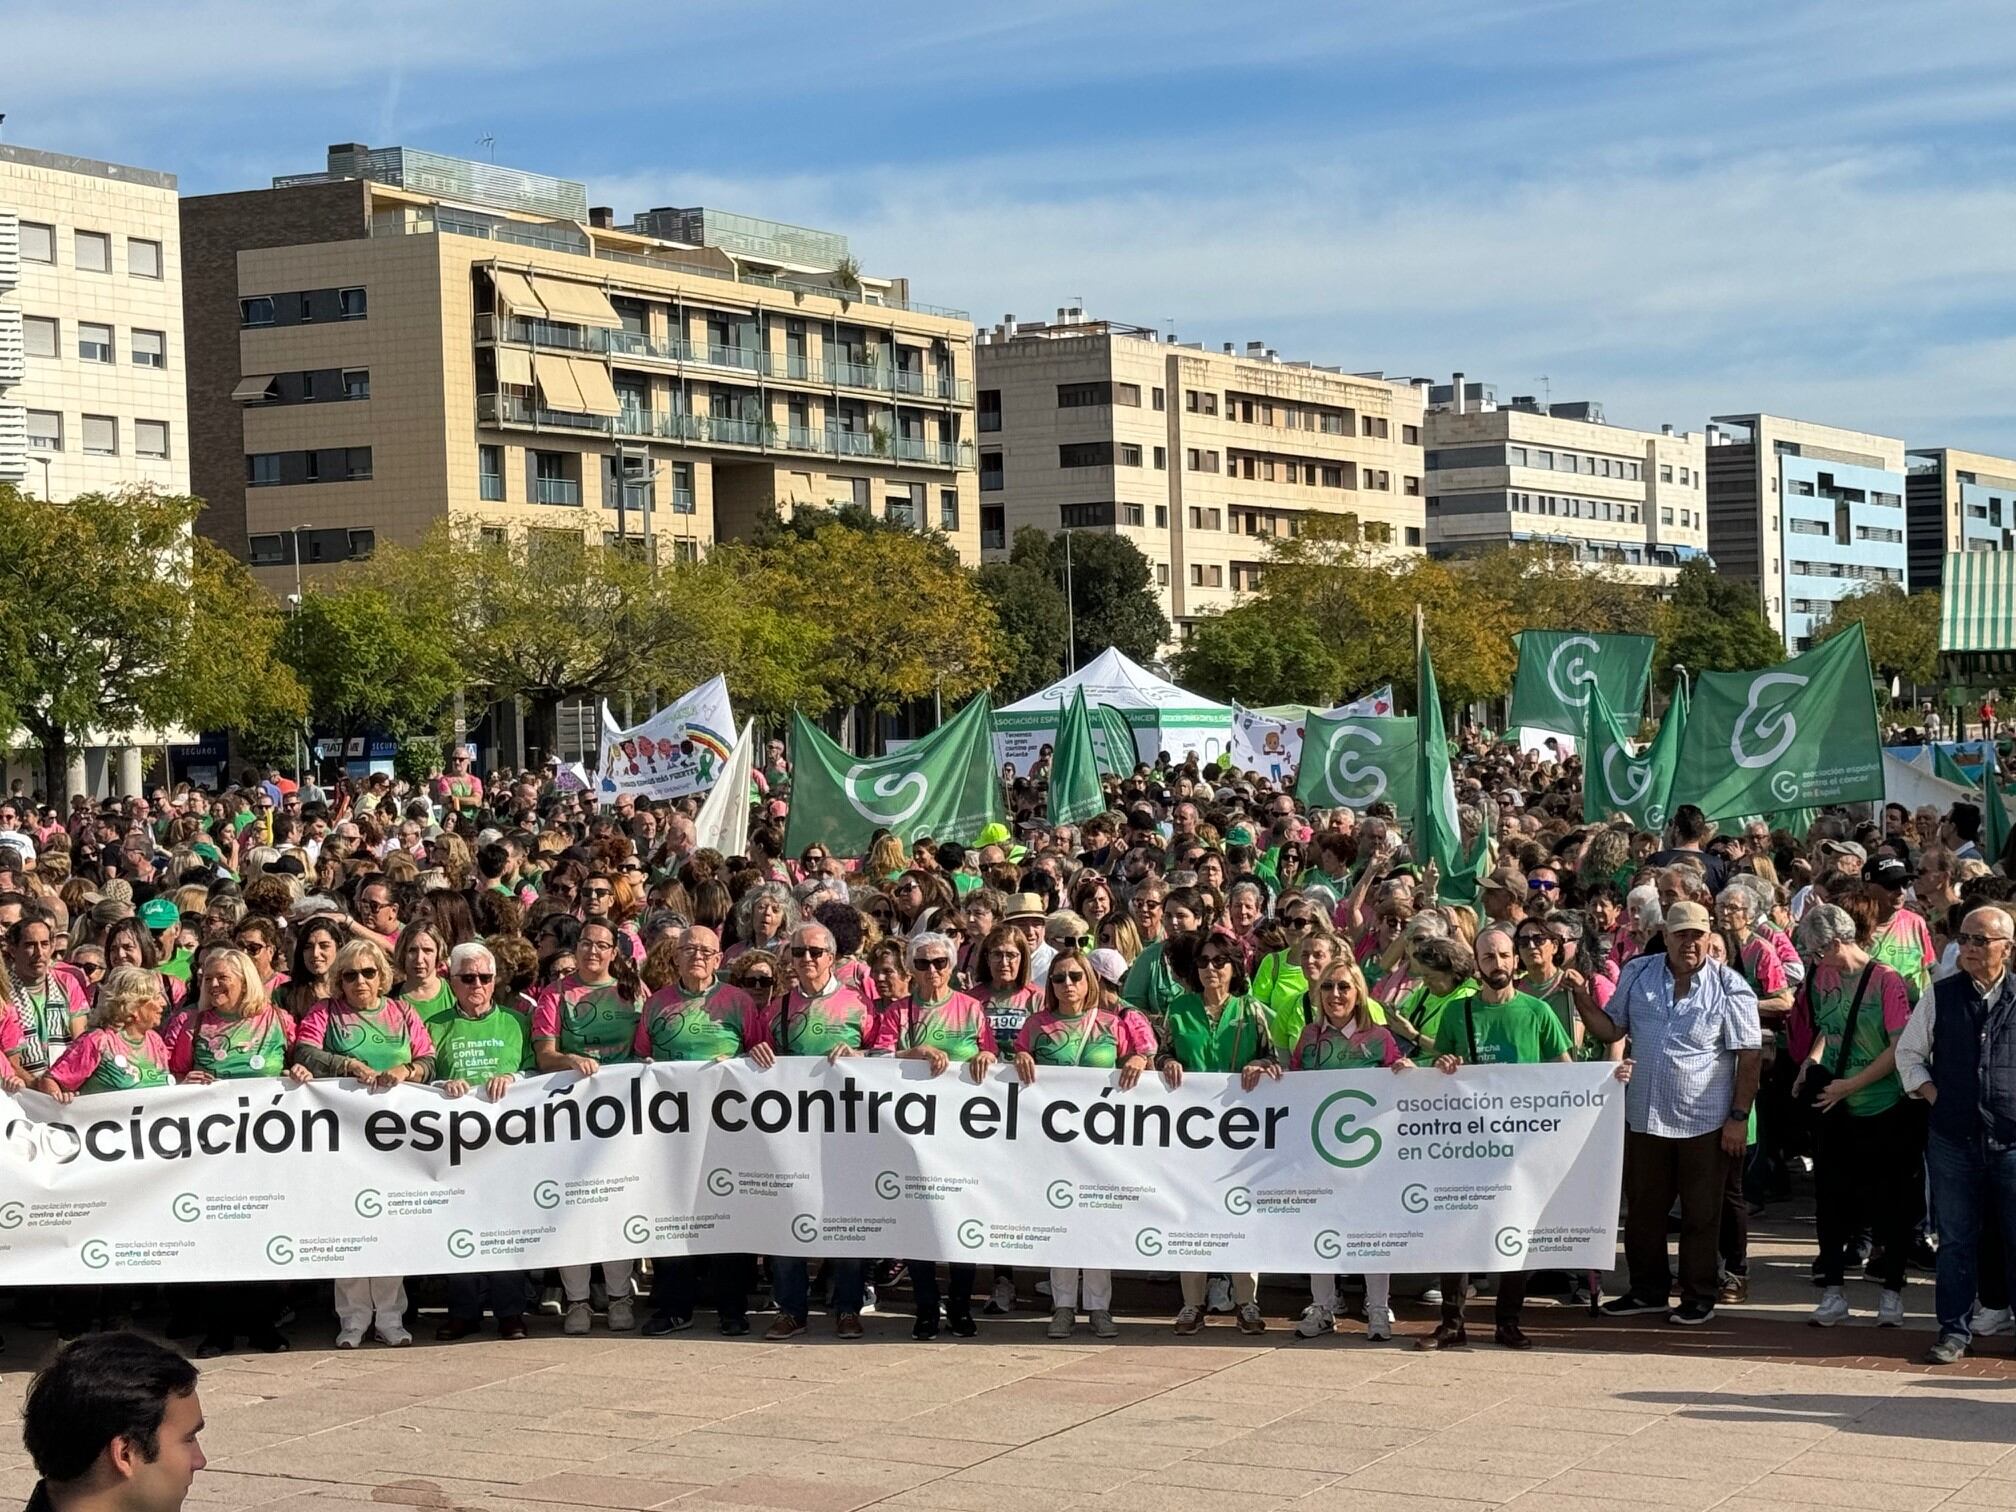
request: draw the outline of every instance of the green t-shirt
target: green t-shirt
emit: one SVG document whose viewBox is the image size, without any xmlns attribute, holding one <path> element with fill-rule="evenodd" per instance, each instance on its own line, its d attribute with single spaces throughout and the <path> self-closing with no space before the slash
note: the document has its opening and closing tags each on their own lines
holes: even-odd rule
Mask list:
<svg viewBox="0 0 2016 1512">
<path fill-rule="evenodd" d="M 1504 1003 L 1488 1003 L 1475 993 L 1450 1001 L 1438 1016 L 1435 1028 L 1427 1031 L 1434 1042 L 1436 1054 L 1454 1054 L 1467 1064 L 1538 1064 L 1572 1054 L 1573 1045 L 1552 1008 L 1544 1000 L 1516 991 Z"/>
<path fill-rule="evenodd" d="M 1252 996 L 1233 995 L 1225 1003 L 1214 1026 L 1200 994 L 1184 992 L 1170 1007 L 1163 1044 L 1185 1070 L 1199 1072 L 1237 1072 L 1254 1060 L 1267 1058 L 1275 1054 L 1267 1007 Z"/>
<path fill-rule="evenodd" d="M 1133 962 L 1121 985 L 1120 996 L 1125 1003 L 1143 1013 L 1157 1030 L 1158 1037 L 1172 1005 L 1185 990 L 1165 961 L 1166 941 L 1159 940 L 1148 943 Z"/>
<path fill-rule="evenodd" d="M 1478 985 L 1473 980 L 1467 980 L 1446 994 L 1439 995 L 1430 993 L 1425 982 L 1420 982 L 1406 992 L 1393 1011 L 1416 1029 L 1425 1040 L 1414 1058 L 1421 1063 L 1431 1062 L 1434 1056 L 1429 1044 L 1434 1038 L 1434 1026 L 1448 1006 L 1474 994 Z"/>
<path fill-rule="evenodd" d="M 647 1000 L 645 1022 L 650 1058 L 655 1061 L 678 1062 L 710 1061 L 743 1053 L 748 1032 L 739 990 L 717 986 L 689 996 L 674 985 Z"/>
<path fill-rule="evenodd" d="M 411 1007 L 427 1028 L 431 1036 L 437 1036 L 442 1024 L 456 1014 L 456 1006 L 451 987 L 446 977 L 437 979 L 437 988 L 432 995 L 424 997 L 411 993 L 402 993 L 399 999 Z"/>
<path fill-rule="evenodd" d="M 533 1070 L 534 1062 L 529 1024 L 521 1015 L 494 1004 L 481 1017 L 471 1017 L 456 1010 L 437 1025 L 429 1025 L 435 1048 L 435 1081 L 462 1081 L 478 1086 L 496 1076 L 525 1073 Z"/>
<path fill-rule="evenodd" d="M 1263 958 L 1254 975 L 1251 994 L 1264 1003 L 1269 1017 L 1270 1033 L 1276 1046 L 1293 1047 L 1309 1019 L 1305 1000 L 1310 986 L 1305 973 L 1286 950 L 1270 954 Z"/>
</svg>

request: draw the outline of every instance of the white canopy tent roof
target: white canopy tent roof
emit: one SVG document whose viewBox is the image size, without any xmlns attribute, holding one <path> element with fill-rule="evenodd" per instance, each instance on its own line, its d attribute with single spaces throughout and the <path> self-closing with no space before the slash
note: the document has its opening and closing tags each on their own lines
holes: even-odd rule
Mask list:
<svg viewBox="0 0 2016 1512">
<path fill-rule="evenodd" d="M 1167 750 L 1178 760 L 1193 752 L 1207 761 L 1227 753 L 1232 723 L 1232 708 L 1203 698 L 1157 676 L 1110 646 L 1091 662 L 1039 692 L 994 712 L 996 758 L 1026 772 L 1044 744 L 1053 742 L 1062 713 L 1074 690 L 1082 687 L 1089 705 L 1106 705 L 1120 713 L 1134 733 L 1138 759 L 1152 761 L 1159 750 Z"/>
</svg>

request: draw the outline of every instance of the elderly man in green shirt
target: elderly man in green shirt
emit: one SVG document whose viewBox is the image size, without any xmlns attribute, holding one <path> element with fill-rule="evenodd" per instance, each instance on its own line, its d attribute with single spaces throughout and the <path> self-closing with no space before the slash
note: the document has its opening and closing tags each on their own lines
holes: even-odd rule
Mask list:
<svg viewBox="0 0 2016 1512">
<path fill-rule="evenodd" d="M 524 1018 L 495 1002 L 496 962 L 486 945 L 472 940 L 455 947 L 449 958 L 448 978 L 456 1009 L 435 1030 L 434 1083 L 445 1096 L 458 1099 L 478 1088 L 492 1101 L 502 1098 L 514 1081 L 534 1068 L 530 1029 Z M 527 1336 L 525 1320 L 529 1291 L 524 1271 L 463 1272 L 448 1277 L 449 1319 L 436 1330 L 436 1339 L 452 1343 L 480 1332 L 485 1306 L 496 1315 L 500 1338 L 521 1340 Z"/>
</svg>

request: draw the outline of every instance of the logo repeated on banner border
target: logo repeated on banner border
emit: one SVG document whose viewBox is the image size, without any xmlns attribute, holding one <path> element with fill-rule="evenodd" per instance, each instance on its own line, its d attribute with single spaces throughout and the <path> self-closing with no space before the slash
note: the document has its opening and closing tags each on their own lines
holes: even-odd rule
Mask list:
<svg viewBox="0 0 2016 1512">
<path fill-rule="evenodd" d="M 1378 1130 L 1359 1124 L 1360 1110 L 1377 1110 L 1378 1102 L 1372 1094 L 1356 1088 L 1345 1088 L 1329 1095 L 1318 1105 L 1310 1124 L 1312 1145 L 1323 1160 L 1342 1169 L 1356 1169 L 1369 1164 L 1380 1155 L 1383 1143 Z"/>
</svg>

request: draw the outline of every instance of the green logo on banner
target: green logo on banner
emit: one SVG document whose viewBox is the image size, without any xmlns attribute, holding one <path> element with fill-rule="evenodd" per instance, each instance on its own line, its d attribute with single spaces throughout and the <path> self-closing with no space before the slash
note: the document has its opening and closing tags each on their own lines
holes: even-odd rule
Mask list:
<svg viewBox="0 0 2016 1512">
<path fill-rule="evenodd" d="M 358 1191 L 353 1201 L 354 1210 L 360 1216 L 368 1219 L 382 1216 L 384 1209 L 382 1194 L 378 1190 L 369 1188 Z"/>
<path fill-rule="evenodd" d="M 111 1252 L 106 1241 L 94 1238 L 85 1242 L 80 1248 L 79 1255 L 81 1261 L 87 1268 L 95 1270 L 105 1268 L 111 1261 Z"/>
<path fill-rule="evenodd" d="M 562 1200 L 562 1190 L 558 1182 L 548 1179 L 536 1183 L 532 1193 L 532 1199 L 536 1206 L 544 1210 L 550 1210 L 558 1207 Z"/>
<path fill-rule="evenodd" d="M 1312 1118 L 1311 1131 L 1312 1144 L 1319 1156 L 1331 1165 L 1345 1169 L 1355 1169 L 1365 1166 L 1378 1157 L 1384 1144 L 1377 1130 L 1357 1125 L 1360 1112 L 1376 1111 L 1379 1103 L 1371 1094 L 1355 1088 L 1345 1088 L 1331 1094 L 1318 1105 Z"/>
<path fill-rule="evenodd" d="M 808 1214 L 798 1214 L 793 1219 L 789 1228 L 793 1238 L 803 1243 L 816 1242 L 820 1236 L 819 1226 L 815 1218 Z"/>
<path fill-rule="evenodd" d="M 1050 1206 L 1061 1210 L 1071 1208 L 1075 1203 L 1075 1187 L 1069 1180 L 1058 1179 L 1051 1182 L 1046 1191 L 1046 1198 Z"/>
<path fill-rule="evenodd" d="M 1507 1226 L 1499 1230 L 1494 1238 L 1494 1247 L 1500 1255 L 1510 1258 L 1515 1258 L 1524 1253 L 1526 1246 L 1524 1231 L 1516 1226 Z"/>
<path fill-rule="evenodd" d="M 985 1241 L 987 1231 L 985 1226 L 980 1220 L 968 1219 L 960 1223 L 956 1231 L 956 1236 L 961 1246 L 968 1249 L 979 1249 Z"/>
<path fill-rule="evenodd" d="M 1401 1196 L 1401 1205 L 1406 1212 L 1417 1215 L 1426 1212 L 1430 1204 L 1429 1190 L 1426 1186 L 1419 1184 L 1412 1184 L 1403 1189 Z"/>
<path fill-rule="evenodd" d="M 1655 647 L 1653 637 L 1564 631 L 1526 630 L 1513 637 L 1519 652 L 1508 724 L 1579 736 L 1592 687 L 1600 690 L 1612 709 L 1636 710 L 1642 705 L 1650 677 Z"/>
<path fill-rule="evenodd" d="M 1235 1216 L 1244 1216 L 1252 1211 L 1252 1194 L 1249 1187 L 1242 1185 L 1230 1187 L 1225 1193 L 1223 1202 L 1227 1212 Z"/>
<path fill-rule="evenodd" d="M 189 1223 L 197 1221 L 202 1215 L 201 1202 L 195 1194 L 185 1192 L 177 1195 L 171 1202 L 171 1214 L 178 1222 Z"/>
<path fill-rule="evenodd" d="M 1323 1229 L 1315 1235 L 1312 1244 L 1313 1251 L 1318 1257 L 1327 1260 L 1333 1260 L 1341 1255 L 1343 1246 L 1340 1233 L 1333 1229 Z"/>
<path fill-rule="evenodd" d="M 1164 1246 L 1163 1235 L 1159 1229 L 1151 1226 L 1140 1229 L 1135 1236 L 1134 1243 L 1138 1253 L 1149 1257 L 1160 1256 Z"/>
<path fill-rule="evenodd" d="M 884 1170 L 876 1176 L 874 1184 L 876 1194 L 886 1200 L 896 1200 L 902 1196 L 902 1182 L 897 1172 Z"/>
<path fill-rule="evenodd" d="M 717 1196 L 730 1196 L 736 1191 L 736 1184 L 732 1173 L 727 1168 L 716 1168 L 709 1172 L 706 1185 L 710 1193 Z"/>
<path fill-rule="evenodd" d="M 466 1259 L 473 1255 L 476 1249 L 476 1240 L 472 1231 L 465 1229 L 457 1229 L 448 1235 L 445 1243 L 448 1252 L 453 1258 Z"/>
<path fill-rule="evenodd" d="M 277 1265 L 291 1264 L 295 1258 L 295 1249 L 291 1237 L 283 1234 L 272 1236 L 265 1245 L 265 1256 L 270 1263 Z"/>
<path fill-rule="evenodd" d="M 864 760 L 853 757 L 795 711 L 789 728 L 792 796 L 785 843 L 793 852 L 817 843 L 842 856 L 864 856 L 877 829 L 890 829 L 906 840 L 927 832 L 936 838 L 971 841 L 986 824 L 1007 820 L 993 752 L 991 710 L 985 697 L 979 697 L 925 738 L 897 753 Z"/>
</svg>

